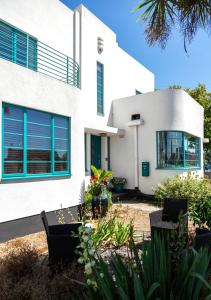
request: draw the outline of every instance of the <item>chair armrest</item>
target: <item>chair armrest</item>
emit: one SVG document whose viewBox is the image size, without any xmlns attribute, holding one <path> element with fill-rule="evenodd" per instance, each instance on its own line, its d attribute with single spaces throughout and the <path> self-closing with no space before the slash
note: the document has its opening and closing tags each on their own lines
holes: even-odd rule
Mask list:
<svg viewBox="0 0 211 300">
<path fill-rule="evenodd" d="M 151 227 L 155 225 L 162 220 L 162 215 L 163 209 L 161 209 L 150 213 L 149 215 L 150 221 L 150 225 Z"/>
</svg>

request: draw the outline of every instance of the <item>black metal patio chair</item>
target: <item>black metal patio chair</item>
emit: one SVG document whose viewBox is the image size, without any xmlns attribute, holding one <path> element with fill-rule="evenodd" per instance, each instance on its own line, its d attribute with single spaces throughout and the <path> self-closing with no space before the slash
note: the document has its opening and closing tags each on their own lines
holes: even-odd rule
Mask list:
<svg viewBox="0 0 211 300">
<path fill-rule="evenodd" d="M 64 264 L 68 264 L 72 262 L 77 256 L 75 252 L 76 248 L 80 242 L 78 237 L 72 234 L 78 234 L 78 230 L 82 223 L 78 222 L 79 223 L 61 224 L 53 225 L 49 225 L 47 219 L 45 211 L 41 211 L 41 217 L 45 230 L 47 238 L 49 257 L 49 264 L 57 264 L 59 263 Z"/>
<path fill-rule="evenodd" d="M 150 220 L 151 234 L 152 238 L 155 233 L 165 239 L 166 239 L 169 234 L 173 231 L 176 230 L 178 234 L 187 234 L 188 224 L 187 204 L 187 200 L 183 199 L 175 199 L 167 198 L 169 199 L 165 199 L 163 209 L 153 212 L 149 214 Z"/>
</svg>

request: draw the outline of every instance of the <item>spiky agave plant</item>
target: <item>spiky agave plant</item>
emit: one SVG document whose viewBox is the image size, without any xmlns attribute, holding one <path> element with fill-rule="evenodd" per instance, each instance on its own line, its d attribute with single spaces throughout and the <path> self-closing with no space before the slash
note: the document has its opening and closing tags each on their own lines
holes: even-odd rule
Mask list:
<svg viewBox="0 0 211 300">
<path fill-rule="evenodd" d="M 174 300 L 185 300 L 189 299 L 193 300 L 206 299 L 211 299 L 211 287 L 207 281 L 209 268 L 210 256 L 207 249 L 201 249 L 198 253 L 194 250 L 186 251 L 180 255 L 180 262 L 175 269 L 172 265 L 171 252 L 169 252 L 164 242 L 155 236 L 152 241 L 145 244 L 140 255 L 133 242 L 131 244 L 132 258 L 126 261 L 117 254 L 113 254 L 108 264 L 101 258 L 96 260 L 95 277 L 97 289 L 89 288 L 89 299 L 98 300 L 98 299 L 115 300 Z"/>
</svg>

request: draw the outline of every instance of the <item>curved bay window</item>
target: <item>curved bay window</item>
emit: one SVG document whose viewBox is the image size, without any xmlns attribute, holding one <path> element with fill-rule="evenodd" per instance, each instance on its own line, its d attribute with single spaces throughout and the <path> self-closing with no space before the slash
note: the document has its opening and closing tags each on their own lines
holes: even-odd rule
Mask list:
<svg viewBox="0 0 211 300">
<path fill-rule="evenodd" d="M 158 131 L 157 134 L 157 167 L 160 168 L 200 168 L 200 138 L 184 132 L 176 131 Z"/>
<path fill-rule="evenodd" d="M 11 178 L 39 177 L 65 175 L 70 175 L 69 130 L 69 118 L 35 110 L 25 108 L 8 104 L 3 104 L 3 133 L 3 178 Z"/>
</svg>

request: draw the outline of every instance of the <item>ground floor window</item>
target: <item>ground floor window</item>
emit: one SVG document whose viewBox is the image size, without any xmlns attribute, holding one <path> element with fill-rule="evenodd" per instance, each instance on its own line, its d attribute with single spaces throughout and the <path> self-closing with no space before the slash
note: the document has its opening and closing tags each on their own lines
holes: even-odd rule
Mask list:
<svg viewBox="0 0 211 300">
<path fill-rule="evenodd" d="M 200 157 L 200 138 L 184 132 L 176 131 L 158 131 L 157 134 L 157 168 L 193 168 L 201 166 Z"/>
<path fill-rule="evenodd" d="M 20 177 L 41 177 L 52 175 L 70 175 L 70 139 L 69 118 L 62 116 L 39 111 L 9 104 L 3 104 L 3 120 L 2 133 L 3 137 L 2 141 L 3 151 L 3 178 Z"/>
</svg>

